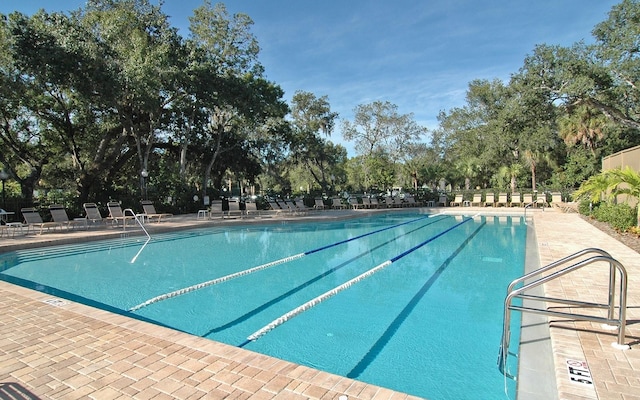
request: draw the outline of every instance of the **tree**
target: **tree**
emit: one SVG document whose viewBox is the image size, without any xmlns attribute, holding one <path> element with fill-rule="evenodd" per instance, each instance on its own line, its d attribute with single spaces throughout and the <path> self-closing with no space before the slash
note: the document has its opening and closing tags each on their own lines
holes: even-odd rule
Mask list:
<svg viewBox="0 0 640 400">
<path fill-rule="evenodd" d="M 291 149 L 291 154 L 296 163 L 304 164 L 307 171 L 313 181 L 319 185 L 322 191 L 327 191 L 329 184 L 328 177 L 336 173 L 331 171 L 332 166 L 344 162 L 345 149 L 340 146 L 336 146 L 326 140 L 323 136 L 330 136 L 335 124 L 338 114 L 331 111 L 327 95 L 317 98 L 313 93 L 297 91 L 292 98 L 291 115 L 292 138 Z"/>
<path fill-rule="evenodd" d="M 193 88 L 198 88 L 189 104 L 193 107 L 192 119 L 203 118 L 207 121 L 204 129 L 200 131 L 205 159 L 202 188 L 203 194 L 207 187 L 212 170 L 217 164 L 220 154 L 243 150 L 245 157 L 250 157 L 249 148 L 243 145 L 252 140 L 254 144 L 265 143 L 254 136 L 258 133 L 272 133 L 258 127 L 273 118 L 284 118 L 288 108 L 282 100 L 283 92 L 281 88 L 261 77 L 263 70 L 257 59 L 259 48 L 257 41 L 250 31 L 253 22 L 247 15 L 239 14 L 229 15 L 224 5 L 220 3 L 214 6 L 207 0 L 202 6 L 194 10 L 194 15 L 190 19 L 190 33 L 189 46 L 192 50 L 191 68 L 193 75 Z M 220 165 L 219 177 L 227 167 Z M 182 137 L 186 141 L 192 139 Z"/>
<path fill-rule="evenodd" d="M 388 159 L 394 163 L 407 160 L 405 156 L 410 147 L 422 138 L 428 130 L 414 122 L 412 114 L 399 114 L 397 106 L 389 102 L 376 101 L 370 104 L 358 105 L 354 110 L 354 121 L 342 120 L 342 130 L 343 138 L 348 141 L 354 141 L 356 150 L 362 157 L 362 168 L 365 179 L 364 186 L 369 188 L 372 184 L 390 186 L 385 183 L 388 179 L 371 178 L 372 174 L 377 174 L 376 170 L 371 170 L 370 166 L 381 164 L 385 164 Z M 376 161 L 369 159 L 381 155 L 383 159 Z"/>
<path fill-rule="evenodd" d="M 354 110 L 354 121 L 343 120 L 342 134 L 344 139 L 348 141 L 354 141 L 356 150 L 361 155 L 369 156 L 376 152 L 383 151 L 398 157 L 402 158 L 406 148 L 423 137 L 427 132 L 426 128 L 419 126 L 413 119 L 413 114 L 399 114 L 397 106 L 389 102 L 376 101 L 370 104 L 358 105 Z"/>
</svg>

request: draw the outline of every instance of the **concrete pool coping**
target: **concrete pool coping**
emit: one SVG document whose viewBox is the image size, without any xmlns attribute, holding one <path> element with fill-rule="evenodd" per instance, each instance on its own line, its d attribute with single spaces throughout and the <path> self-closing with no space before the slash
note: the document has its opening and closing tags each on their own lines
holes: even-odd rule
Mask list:
<svg viewBox="0 0 640 400">
<path fill-rule="evenodd" d="M 107 312 L 6 283 L 0 282 L 0 302 L 3 333 L 0 343 L 0 395 L 5 390 L 23 390 L 41 398 L 186 398 L 325 399 L 347 395 L 349 399 L 410 399 L 415 397 L 319 371 Z M 564 214 L 554 210 L 529 210 L 528 215 L 534 221 L 539 262 L 544 265 L 589 246 L 606 249 L 628 269 L 629 277 L 627 342 L 632 342 L 632 350 L 622 351 L 610 348 L 616 336 L 593 323 L 555 320 L 531 323 L 524 321 L 527 326 L 543 328 L 541 339 L 531 339 L 521 348 L 522 356 L 519 399 L 535 399 L 541 385 L 554 385 L 559 399 L 640 399 L 640 356 L 637 351 L 640 333 L 640 260 L 637 253 L 595 228 L 574 214 Z M 118 237 L 122 232 L 113 228 L 84 230 L 0 239 L 0 251 L 106 237 Z M 579 293 L 598 298 L 608 290 L 598 269 L 545 284 L 545 292 L 558 297 Z M 283 217 L 211 221 L 196 220 L 196 215 L 176 216 L 167 222 L 148 224 L 149 233 L 201 226 L 228 224 L 281 221 Z M 286 218 L 291 221 L 359 217 L 368 210 L 332 210 Z M 536 369 L 526 358 L 524 347 L 546 345 L 554 352 L 541 357 L 542 363 L 552 359 L 553 371 Z M 567 360 L 585 361 L 589 367 L 593 385 L 578 384 L 571 381 L 567 371 Z M 523 214 L 522 209 L 462 208 L 431 208 L 430 212 L 464 213 L 477 212 L 494 215 Z M 544 338 L 544 327 L 549 333 L 550 341 Z M 552 372 L 546 379 L 539 374 Z M 533 354 L 541 354 L 538 346 Z"/>
</svg>

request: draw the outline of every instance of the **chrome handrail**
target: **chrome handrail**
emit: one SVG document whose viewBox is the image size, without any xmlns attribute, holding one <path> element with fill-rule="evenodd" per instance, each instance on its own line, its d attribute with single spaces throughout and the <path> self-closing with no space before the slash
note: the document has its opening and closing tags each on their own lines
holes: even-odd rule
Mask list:
<svg viewBox="0 0 640 400">
<path fill-rule="evenodd" d="M 142 229 L 147 236 L 147 239 L 143 245 L 136 254 L 131 260 L 130 263 L 134 263 L 151 239 L 150 235 L 144 226 L 144 224 L 140 221 L 139 217 L 132 209 L 128 208 L 123 211 L 123 216 L 126 216 L 127 211 L 128 211 L 133 215 L 134 219 Z M 126 218 L 123 224 L 126 230 Z"/>
<path fill-rule="evenodd" d="M 593 248 L 588 248 L 575 253 L 512 281 L 508 288 L 507 295 L 504 302 L 504 311 L 503 330 L 498 359 L 498 368 L 506 377 L 515 378 L 506 372 L 506 367 L 510 337 L 510 325 L 511 311 L 531 312 L 544 315 L 598 322 L 618 328 L 617 342 L 611 345 L 619 349 L 628 349 L 629 347 L 625 342 L 627 291 L 628 280 L 626 268 L 618 261 L 614 259 L 604 250 Z M 607 304 L 591 303 L 574 300 L 560 299 L 541 296 L 525 295 L 526 291 L 586 266 L 598 262 L 607 262 L 609 266 L 609 291 Z M 589 315 L 555 311 L 547 309 L 512 305 L 512 301 L 516 298 L 538 301 L 561 303 L 583 307 L 608 308 L 608 314 L 606 318 Z M 541 275 L 550 270 L 590 253 L 596 253 L 597 255 L 584 259 L 569 266 L 538 278 L 516 289 L 515 286 L 530 278 Z M 617 271 L 620 271 L 620 286 L 618 318 L 615 318 L 615 284 Z"/>
</svg>

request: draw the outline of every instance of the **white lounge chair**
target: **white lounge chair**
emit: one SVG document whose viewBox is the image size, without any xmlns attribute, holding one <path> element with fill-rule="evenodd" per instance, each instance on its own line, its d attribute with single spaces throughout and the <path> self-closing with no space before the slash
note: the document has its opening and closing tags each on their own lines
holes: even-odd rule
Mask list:
<svg viewBox="0 0 640 400">
<path fill-rule="evenodd" d="M 153 218 L 157 218 L 157 222 L 160 222 L 162 218 L 168 218 L 174 215 L 170 213 L 160 213 L 156 212 L 153 202 L 149 200 L 143 200 L 141 203 L 146 217 L 150 222 Z"/>
<path fill-rule="evenodd" d="M 512 207 L 520 207 L 522 206 L 521 195 L 520 193 L 512 193 L 511 198 L 511 203 L 510 203 Z"/>
<path fill-rule="evenodd" d="M 462 206 L 463 200 L 463 196 L 462 194 L 458 194 L 457 196 L 456 194 L 454 199 L 450 204 L 450 206 Z"/>
<path fill-rule="evenodd" d="M 482 194 L 480 193 L 473 195 L 473 200 L 471 201 L 471 205 L 474 206 L 482 206 Z"/>
<path fill-rule="evenodd" d="M 495 197 L 494 193 L 487 193 L 485 196 L 485 201 L 484 205 L 487 206 L 491 206 L 491 207 L 495 206 Z"/>
<path fill-rule="evenodd" d="M 501 206 L 501 205 L 506 207 L 508 204 L 508 197 L 507 193 L 500 193 L 498 199 L 497 203 L 496 201 L 496 206 Z"/>
</svg>

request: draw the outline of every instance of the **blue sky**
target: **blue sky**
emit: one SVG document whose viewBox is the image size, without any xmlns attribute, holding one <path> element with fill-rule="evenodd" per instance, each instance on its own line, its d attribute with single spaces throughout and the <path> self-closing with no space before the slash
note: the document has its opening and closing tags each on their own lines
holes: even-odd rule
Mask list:
<svg viewBox="0 0 640 400">
<path fill-rule="evenodd" d="M 437 126 L 436 117 L 440 111 L 463 106 L 468 83 L 475 79 L 500 79 L 505 81 L 522 66 L 524 58 L 539 44 L 568 46 L 581 40 L 592 42 L 591 31 L 597 23 L 605 20 L 610 9 L 620 1 L 601 0 L 401 0 L 393 2 L 386 0 L 231 0 L 224 2 L 230 13 L 245 13 L 254 20 L 253 32 L 261 45 L 260 61 L 265 66 L 267 78 L 283 87 L 288 102 L 297 89 L 328 97 L 333 111 L 339 112 L 340 119 L 352 119 L 355 106 L 379 100 L 394 103 L 402 114 L 412 113 L 416 122 L 431 129 Z M 0 14 L 15 11 L 31 14 L 42 8 L 48 11 L 70 11 L 84 6 L 85 0 L 0 0 Z M 194 9 L 203 4 L 203 0 L 165 0 L 163 8 L 183 36 L 188 36 L 188 18 Z M 352 145 L 342 140 L 339 126 L 329 139 L 346 146 L 350 156 L 354 155 Z"/>
</svg>

